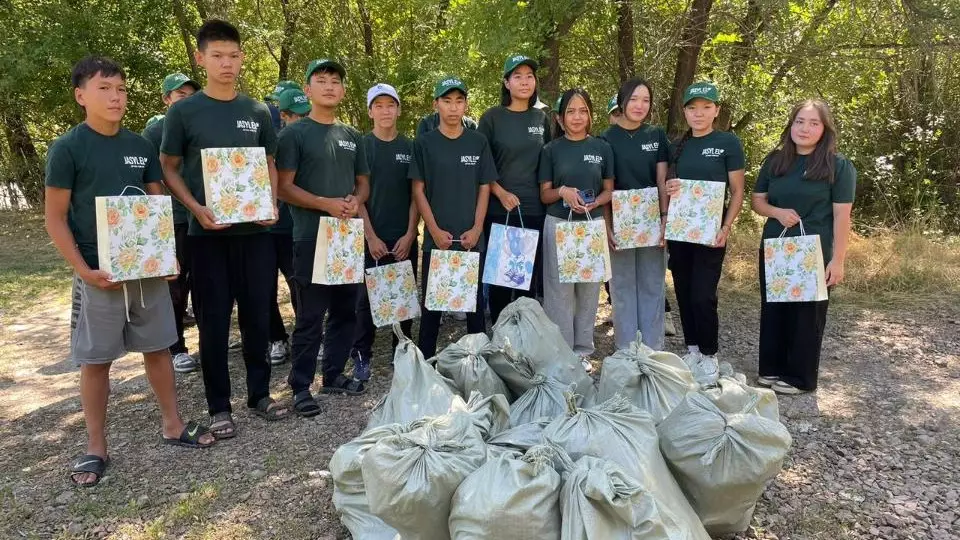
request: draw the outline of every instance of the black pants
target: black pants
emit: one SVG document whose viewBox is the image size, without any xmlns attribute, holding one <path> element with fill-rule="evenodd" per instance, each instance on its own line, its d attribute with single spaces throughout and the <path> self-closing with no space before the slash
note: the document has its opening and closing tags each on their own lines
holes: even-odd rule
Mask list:
<svg viewBox="0 0 960 540">
<path fill-rule="evenodd" d="M 376 328 L 372 319 L 371 310 L 368 293 L 365 285 L 361 285 L 358 294 L 356 332 L 353 348 L 365 358 L 370 358 L 376 335 Z M 389 264 L 399 262 L 392 254 L 388 254 L 376 262 L 367 250 L 365 256 L 365 267 L 370 268 L 380 264 Z M 418 243 L 415 239 L 405 260 L 411 261 L 414 276 L 416 280 L 417 272 L 417 263 L 416 258 L 418 251 Z M 411 337 L 413 320 L 409 319 L 400 323 L 401 329 L 407 337 Z M 399 239 L 383 240 L 388 247 L 394 246 Z M 395 349 L 399 341 L 391 331 L 393 347 Z"/>
<path fill-rule="evenodd" d="M 187 235 L 188 223 L 179 223 L 174 225 L 176 257 L 180 270 L 179 274 L 175 280 L 168 282 L 174 311 L 174 315 L 178 341 L 169 348 L 171 355 L 175 355 L 188 352 L 184 338 L 184 329 L 183 320 L 185 315 L 191 287 L 190 254 L 187 244 L 188 240 Z"/>
<path fill-rule="evenodd" d="M 191 236 L 193 292 L 199 337 L 202 370 L 209 413 L 231 412 L 231 389 L 228 365 L 228 339 L 233 305 L 236 300 L 242 343 L 242 352 L 247 374 L 247 406 L 254 407 L 263 397 L 268 397 L 271 367 L 267 359 L 269 314 L 270 282 L 275 266 L 272 242 L 269 233 L 246 235 Z"/>
<path fill-rule="evenodd" d="M 766 301 L 765 267 L 762 249 L 759 256 L 759 267 L 761 302 L 759 351 L 759 375 L 770 377 L 774 376 L 799 389 L 809 391 L 816 390 L 822 343 L 828 308 L 829 300 L 814 302 L 778 302 L 770 303 Z"/>
<path fill-rule="evenodd" d="M 333 385 L 343 372 L 355 335 L 357 295 L 361 284 L 336 285 L 322 285 L 311 283 L 316 241 L 294 241 L 293 246 L 294 286 L 297 290 L 296 323 L 293 333 L 291 350 L 292 364 L 288 382 L 295 394 L 308 389 L 315 379 L 318 352 L 323 345 L 323 376 L 325 385 Z M 325 314 L 327 326 L 324 330 Z"/>
<path fill-rule="evenodd" d="M 718 336 L 719 324 L 717 288 L 721 274 L 726 248 L 716 248 L 704 245 L 683 242 L 669 241 L 669 266 L 673 276 L 685 343 L 689 346 L 697 346 L 703 355 L 715 355 L 718 350 Z"/>
<path fill-rule="evenodd" d="M 295 314 L 297 305 L 295 288 L 293 284 L 293 243 L 291 234 L 271 234 L 275 253 L 276 263 L 272 282 L 273 286 L 271 303 L 269 337 L 269 342 L 286 341 L 289 337 L 278 304 L 278 277 L 282 274 L 289 288 L 292 306 Z"/>
<path fill-rule="evenodd" d="M 489 285 L 487 300 L 490 309 L 491 321 L 495 325 L 501 312 L 508 304 L 521 297 L 535 298 L 538 290 L 542 292 L 543 254 L 542 239 L 538 243 L 531 286 L 528 291 L 493 285 Z M 544 221 L 544 216 L 523 216 L 523 227 L 539 231 L 542 236 Z M 487 215 L 484 224 L 484 236 L 489 240 L 491 227 L 493 223 L 505 224 L 506 216 L 497 216 Z M 511 226 L 520 227 L 520 219 L 516 216 L 512 216 Z"/>
<path fill-rule="evenodd" d="M 425 303 L 428 275 L 424 275 L 421 281 L 422 292 L 420 329 L 418 345 L 425 358 L 429 359 L 436 355 L 436 351 L 442 312 L 429 310 L 425 307 Z M 469 334 L 486 332 L 485 317 L 482 305 L 482 288 L 478 282 L 477 292 L 476 311 L 467 314 L 467 330 Z M 425 273 L 429 274 L 431 254 L 429 251 L 424 251 L 422 261 L 422 268 Z M 480 261 L 479 276 L 483 275 L 484 253 L 480 252 Z"/>
</svg>

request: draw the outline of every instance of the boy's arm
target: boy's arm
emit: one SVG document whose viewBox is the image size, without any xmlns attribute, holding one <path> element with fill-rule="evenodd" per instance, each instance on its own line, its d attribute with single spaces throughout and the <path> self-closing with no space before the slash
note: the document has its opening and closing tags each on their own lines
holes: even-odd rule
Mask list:
<svg viewBox="0 0 960 540">
<path fill-rule="evenodd" d="M 374 260 L 378 260 L 385 256 L 390 249 L 376 233 L 372 224 L 369 213 L 365 203 L 358 203 L 359 215 L 363 221 L 364 227 L 364 234 L 369 252 Z"/>
<path fill-rule="evenodd" d="M 77 274 L 84 282 L 102 289 L 110 290 L 120 288 L 123 284 L 110 281 L 110 275 L 102 270 L 93 270 L 87 264 L 80 253 L 68 223 L 68 214 L 72 190 L 68 189 L 46 186 L 45 191 L 45 197 L 44 204 L 46 228 L 55 246 L 66 261 L 73 267 Z"/>
<path fill-rule="evenodd" d="M 418 235 L 418 225 L 420 220 L 420 216 L 415 201 L 412 201 L 409 209 L 408 228 L 405 235 L 399 239 L 393 247 L 394 256 L 398 260 L 406 259 L 409 255 L 414 242 Z"/>
<path fill-rule="evenodd" d="M 423 180 L 414 179 L 413 182 L 413 194 L 415 203 L 418 210 L 423 219 L 428 234 L 430 234 L 438 248 L 443 249 L 448 249 L 452 244 L 453 238 L 452 234 L 439 228 L 437 224 L 425 193 L 425 184 Z"/>
<path fill-rule="evenodd" d="M 473 228 L 462 234 L 460 238 L 462 246 L 466 249 L 473 249 L 477 244 L 483 232 L 483 227 L 488 205 L 490 193 L 490 184 L 484 184 L 479 186 L 479 192 L 478 192 L 474 224 Z"/>
</svg>

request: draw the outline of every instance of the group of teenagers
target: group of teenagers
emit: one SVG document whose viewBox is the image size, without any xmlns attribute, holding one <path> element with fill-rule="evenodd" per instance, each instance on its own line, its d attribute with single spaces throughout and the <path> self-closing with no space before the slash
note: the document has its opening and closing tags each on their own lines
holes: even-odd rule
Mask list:
<svg viewBox="0 0 960 540">
<path fill-rule="evenodd" d="M 468 333 L 486 332 L 485 304 L 493 322 L 517 296 L 537 297 L 589 372 L 601 283 L 560 283 L 555 228 L 567 220 L 606 219 L 612 275 L 609 285 L 616 348 L 627 348 L 640 332 L 644 343 L 656 350 L 664 349 L 665 274 L 669 257 L 688 360 L 717 364 L 718 332 L 717 291 L 726 245 L 744 200 L 745 155 L 737 135 L 713 128 L 720 109 L 718 88 L 710 82 L 693 83 L 682 96 L 687 132 L 671 145 L 663 128 L 648 123 L 654 103 L 653 86 L 639 78 L 625 81 L 607 108 L 612 125 L 599 136 L 591 135 L 594 110 L 590 95 L 579 87 L 563 92 L 551 111 L 537 96 L 537 62 L 524 55 L 511 56 L 504 62 L 500 105 L 487 109 L 476 123 L 466 116 L 469 88 L 458 76 L 445 76 L 433 87 L 434 112 L 420 121 L 414 141 L 397 132 L 402 98 L 390 84 L 375 84 L 366 95 L 373 131 L 364 135 L 337 120 L 337 108 L 345 94 L 346 69 L 328 58 L 308 63 L 303 85 L 282 80 L 264 104 L 235 90 L 243 59 L 239 31 L 227 21 L 209 20 L 198 30 L 196 60 L 208 77 L 204 87 L 182 74 L 168 75 L 161 84 L 166 114 L 152 118 L 141 136 L 121 127 L 127 103 L 125 73 L 107 57 L 89 56 L 74 66 L 71 82 L 86 119 L 50 144 L 46 170 L 46 226 L 55 246 L 75 271 L 70 357 L 80 366 L 80 394 L 88 437 L 86 453 L 70 467 L 70 479 L 79 486 L 97 485 L 109 463 L 105 427 L 110 364 L 130 351 L 143 353 L 146 375 L 160 405 L 162 442 L 201 449 L 238 434 L 232 412 L 228 354 L 232 310 L 236 304 L 246 378 L 247 408 L 268 421 L 320 414 L 321 408 L 311 389 L 319 360 L 323 376 L 322 393 L 363 394 L 376 330 L 364 286 L 312 284 L 319 217 L 363 218 L 367 266 L 408 260 L 428 273 L 432 250 L 472 250 L 484 252 L 492 224 L 507 224 L 541 231 L 530 291 L 494 286 L 478 287 L 476 311 L 465 314 Z M 825 102 L 810 99 L 794 107 L 778 145 L 763 161 L 753 195 L 753 211 L 767 218 L 763 238 L 798 235 L 801 218 L 807 234 L 820 234 L 829 287 L 842 281 L 856 174 L 851 162 L 837 153 L 835 123 Z M 179 275 L 124 288 L 98 267 L 95 197 L 120 195 L 129 186 L 173 197 Z M 828 302 L 767 303 L 763 295 L 763 253 L 759 254 L 761 306 L 759 383 L 787 395 L 815 390 Z M 203 148 L 264 147 L 277 204 L 273 221 L 219 225 L 204 200 Z M 728 188 L 721 229 L 711 245 L 662 240 L 671 198 L 680 190 L 679 178 L 720 182 Z M 614 191 L 657 187 L 662 226 L 660 246 L 620 249 L 613 239 L 610 202 Z M 178 409 L 174 373 L 194 370 L 200 364 L 211 423 L 183 422 Z M 435 356 L 442 313 L 421 308 L 418 344 L 426 358 Z M 271 369 L 289 357 L 292 404 L 280 404 L 270 396 Z M 278 273 L 287 280 L 296 321 L 289 343 L 277 302 Z M 199 332 L 199 357 L 187 354 L 182 327 L 189 291 Z M 355 368 L 346 376 L 345 365 L 351 357 Z M 403 322 L 403 330 L 410 336 L 412 321 Z M 417 239 L 423 221 L 423 249 Z"/>
</svg>

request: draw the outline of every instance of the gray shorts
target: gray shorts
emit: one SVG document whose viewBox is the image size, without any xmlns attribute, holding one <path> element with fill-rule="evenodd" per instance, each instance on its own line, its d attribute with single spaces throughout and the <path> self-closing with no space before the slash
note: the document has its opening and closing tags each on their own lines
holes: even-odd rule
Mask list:
<svg viewBox="0 0 960 540">
<path fill-rule="evenodd" d="M 77 365 L 110 363 L 130 352 L 152 352 L 166 349 L 177 341 L 177 335 L 168 283 L 160 278 L 155 278 L 128 282 L 126 298 L 123 289 L 106 291 L 87 284 L 75 276 L 73 287 L 73 307 L 71 317 L 71 357 Z"/>
</svg>

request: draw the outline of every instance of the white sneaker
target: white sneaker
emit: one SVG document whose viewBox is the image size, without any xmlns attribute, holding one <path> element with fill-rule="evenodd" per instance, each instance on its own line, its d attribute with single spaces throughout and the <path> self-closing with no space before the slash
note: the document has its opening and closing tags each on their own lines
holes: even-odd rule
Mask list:
<svg viewBox="0 0 960 540">
<path fill-rule="evenodd" d="M 682 355 L 682 359 L 687 366 L 692 369 L 694 367 L 699 364 L 701 354 L 698 352 L 689 352 L 683 356 Z"/>
<path fill-rule="evenodd" d="M 593 374 L 594 368 L 588 357 L 584 356 L 581 356 L 581 364 L 587 374 Z"/>
<path fill-rule="evenodd" d="M 272 365 L 279 365 L 284 363 L 289 357 L 289 344 L 285 341 L 281 340 L 273 342 L 270 344 L 268 357 Z"/>
<path fill-rule="evenodd" d="M 761 386 L 767 387 L 771 387 L 779 381 L 779 377 L 773 376 L 761 376 L 757 378 L 757 384 Z"/>
<path fill-rule="evenodd" d="M 197 370 L 200 364 L 193 357 L 186 353 L 178 353 L 173 357 L 172 361 L 175 373 L 189 373 Z"/>
<path fill-rule="evenodd" d="M 677 336 L 677 331 L 672 316 L 670 312 L 665 312 L 664 330 L 666 336 Z"/>
<path fill-rule="evenodd" d="M 806 393 L 809 391 L 802 390 L 782 381 L 779 380 L 772 385 L 772 390 L 778 394 L 793 395 L 797 395 Z"/>
</svg>

